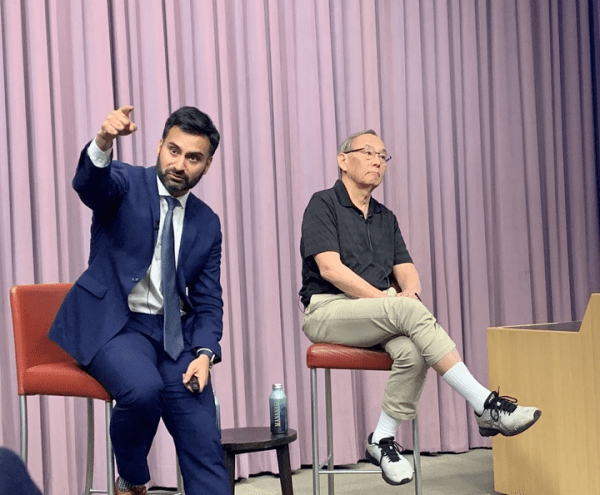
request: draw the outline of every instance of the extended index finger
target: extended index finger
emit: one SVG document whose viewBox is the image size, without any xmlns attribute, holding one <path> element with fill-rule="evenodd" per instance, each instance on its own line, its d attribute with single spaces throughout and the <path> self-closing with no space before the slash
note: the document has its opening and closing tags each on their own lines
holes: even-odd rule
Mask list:
<svg viewBox="0 0 600 495">
<path fill-rule="evenodd" d="M 131 105 L 125 105 L 113 112 L 114 117 L 123 124 L 124 128 L 118 133 L 121 135 L 127 135 L 132 133 L 136 131 L 137 125 L 131 121 L 129 115 L 134 107 Z"/>
<path fill-rule="evenodd" d="M 134 107 L 131 105 L 127 105 L 120 107 L 118 110 L 125 114 L 127 117 L 130 114 Z"/>
</svg>

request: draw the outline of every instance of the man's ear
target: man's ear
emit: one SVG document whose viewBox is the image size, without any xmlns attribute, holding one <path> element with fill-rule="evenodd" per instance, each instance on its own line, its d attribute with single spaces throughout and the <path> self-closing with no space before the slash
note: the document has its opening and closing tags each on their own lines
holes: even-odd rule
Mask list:
<svg viewBox="0 0 600 495">
<path fill-rule="evenodd" d="M 208 158 L 204 169 L 202 175 L 205 175 L 208 171 L 212 163 L 212 161 L 213 157 L 211 156 L 212 157 Z"/>
<path fill-rule="evenodd" d="M 161 148 L 163 143 L 163 140 L 161 139 L 158 144 L 157 147 L 157 155 L 161 154 L 160 153 Z"/>
<path fill-rule="evenodd" d="M 337 157 L 337 159 L 338 165 L 341 171 L 347 172 L 347 166 L 348 168 L 347 159 L 347 154 L 345 153 L 339 153 Z"/>
</svg>

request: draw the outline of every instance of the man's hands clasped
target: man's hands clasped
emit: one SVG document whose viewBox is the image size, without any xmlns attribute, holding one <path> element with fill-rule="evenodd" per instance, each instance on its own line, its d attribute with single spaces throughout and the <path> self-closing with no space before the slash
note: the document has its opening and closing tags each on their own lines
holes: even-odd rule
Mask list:
<svg viewBox="0 0 600 495">
<path fill-rule="evenodd" d="M 405 291 L 398 292 L 395 297 L 408 297 L 414 299 L 420 300 L 419 294 L 415 291 L 409 290 L 403 290 Z"/>
</svg>

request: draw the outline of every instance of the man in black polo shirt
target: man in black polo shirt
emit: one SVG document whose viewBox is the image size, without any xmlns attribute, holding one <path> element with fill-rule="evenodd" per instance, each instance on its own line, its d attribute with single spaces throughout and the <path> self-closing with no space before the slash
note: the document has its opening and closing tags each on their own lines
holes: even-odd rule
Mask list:
<svg viewBox="0 0 600 495">
<path fill-rule="evenodd" d="M 303 284 L 300 294 L 305 310 L 303 328 L 310 341 L 338 343 L 359 347 L 381 346 L 393 357 L 394 365 L 385 389 L 380 418 L 374 431 L 368 436 L 366 455 L 371 462 L 381 466 L 384 480 L 396 486 L 411 481 L 413 476 L 412 466 L 401 454 L 394 439 L 399 422 L 414 418 L 428 368 L 432 368 L 474 407 L 481 436 L 515 435 L 532 426 L 542 413 L 536 407 L 523 407 L 483 387 L 470 373 L 462 361 L 453 342 L 420 300 L 420 279 L 405 244 L 394 214 L 370 195 L 382 181 L 389 158 L 381 139 L 370 129 L 350 136 L 342 145 L 337 159 L 341 177 L 332 188 L 314 194 L 304 213 L 300 250 L 303 261 Z"/>
</svg>

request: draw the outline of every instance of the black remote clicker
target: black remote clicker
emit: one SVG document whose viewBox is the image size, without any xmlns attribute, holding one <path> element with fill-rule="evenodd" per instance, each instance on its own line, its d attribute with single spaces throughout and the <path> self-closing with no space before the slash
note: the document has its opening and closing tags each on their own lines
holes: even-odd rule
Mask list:
<svg viewBox="0 0 600 495">
<path fill-rule="evenodd" d="M 194 374 L 188 383 L 194 393 L 198 393 L 199 391 L 199 385 L 197 377 Z"/>
</svg>

